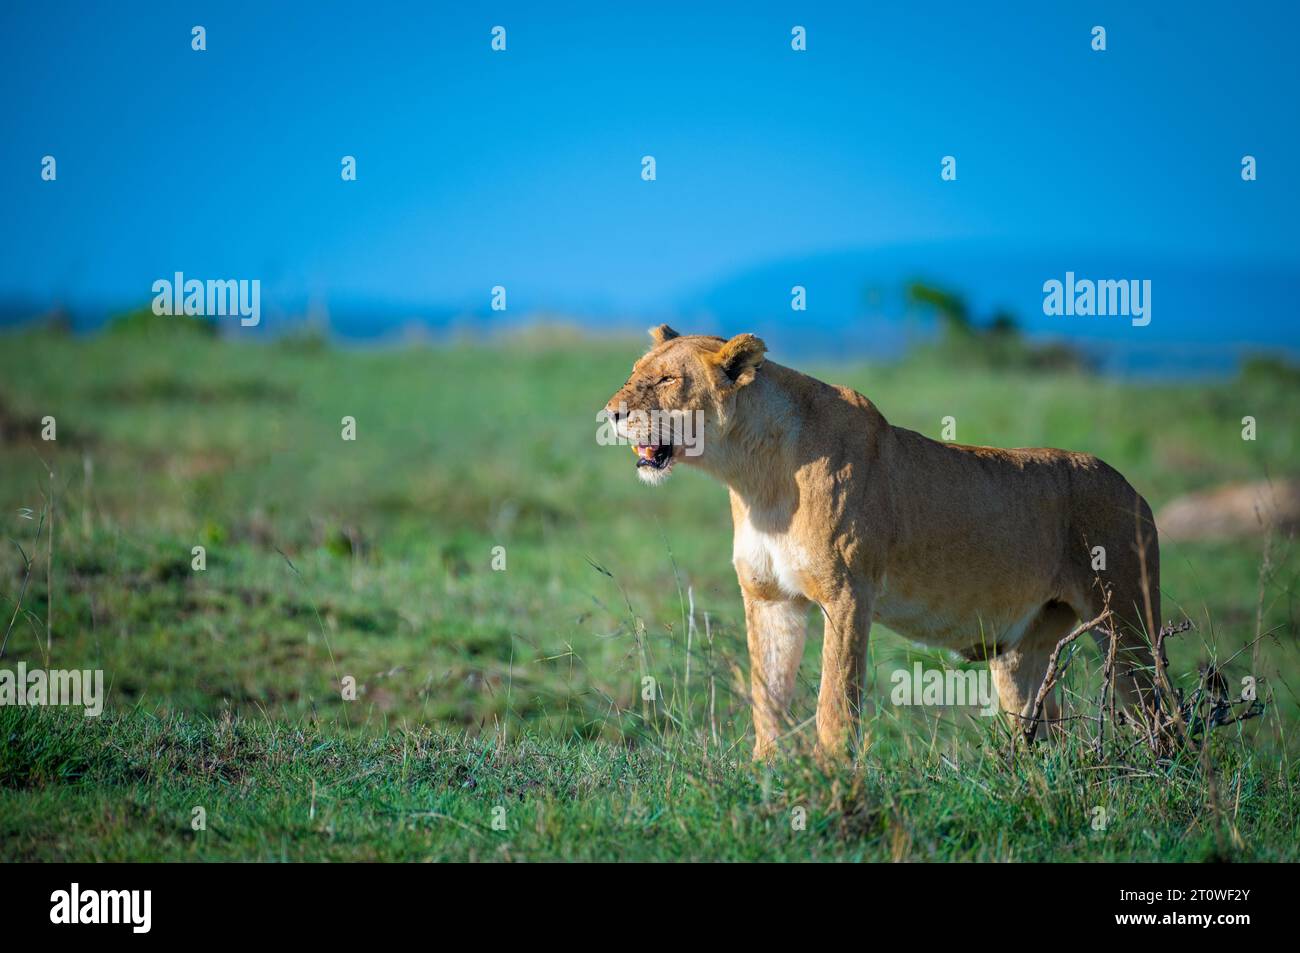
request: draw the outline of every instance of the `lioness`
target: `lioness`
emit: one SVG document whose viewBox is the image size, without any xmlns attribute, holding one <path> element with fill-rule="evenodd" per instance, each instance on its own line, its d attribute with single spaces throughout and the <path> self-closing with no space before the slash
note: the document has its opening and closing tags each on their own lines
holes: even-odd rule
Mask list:
<svg viewBox="0 0 1300 953">
<path fill-rule="evenodd" d="M 943 443 L 890 424 L 869 400 L 849 388 L 832 386 L 764 358 L 765 344 L 750 333 L 733 337 L 683 336 L 664 325 L 650 331 L 653 345 L 604 409 L 622 436 L 635 445 L 637 473 L 649 483 L 662 482 L 677 464 L 696 465 L 728 486 L 734 527 L 733 562 L 743 594 L 750 656 L 756 758 L 768 757 L 780 736 L 804 647 L 808 605 L 820 606 L 825 622 L 816 723 L 819 751 L 837 755 L 856 734 L 869 629 L 873 619 L 912 639 L 989 661 L 1002 709 L 1021 719 L 1030 712 L 1054 646 L 1077 622 L 1101 615 L 1108 591 L 1118 633 L 1117 683 L 1124 703 L 1150 698 L 1148 632 L 1160 618 L 1158 542 L 1149 506 L 1117 471 L 1093 456 L 1053 449 L 1000 449 Z M 698 456 L 689 455 L 671 433 L 685 412 L 702 424 Z M 1044 717 L 1057 717 L 1057 705 L 1049 703 Z"/>
</svg>

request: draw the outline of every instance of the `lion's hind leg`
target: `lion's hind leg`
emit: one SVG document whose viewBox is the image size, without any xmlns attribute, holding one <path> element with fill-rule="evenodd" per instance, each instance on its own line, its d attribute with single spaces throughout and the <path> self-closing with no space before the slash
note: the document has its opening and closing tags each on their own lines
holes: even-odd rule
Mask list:
<svg viewBox="0 0 1300 953">
<path fill-rule="evenodd" d="M 1149 717 L 1155 713 L 1155 633 L 1151 629 L 1160 625 L 1160 595 L 1158 589 L 1158 567 L 1148 577 L 1144 587 L 1139 574 L 1122 578 L 1114 583 L 1098 582 L 1081 614 L 1088 613 L 1088 618 L 1094 618 L 1109 608 L 1112 614 L 1108 624 L 1094 628 L 1093 635 L 1104 658 L 1109 655 L 1113 634 L 1115 651 L 1112 674 L 1115 700 L 1125 709 L 1139 708 Z"/>
<path fill-rule="evenodd" d="M 1140 706 L 1149 715 L 1155 712 L 1154 678 L 1155 674 L 1154 642 L 1161 623 L 1160 565 L 1158 539 L 1151 512 L 1145 501 L 1138 497 L 1133 512 L 1116 516 L 1105 535 L 1094 533 L 1093 545 L 1105 540 L 1108 559 L 1104 569 L 1081 569 L 1075 587 L 1076 593 L 1071 601 L 1082 619 L 1093 619 L 1108 609 L 1111 613 L 1110 625 L 1096 627 L 1093 632 L 1103 656 L 1109 654 L 1112 630 L 1115 636 L 1114 686 L 1116 700 L 1124 707 Z"/>
<path fill-rule="evenodd" d="M 1050 657 L 1057 644 L 1075 625 L 1076 611 L 1062 603 L 1052 602 L 1045 605 L 1016 644 L 990 659 L 989 665 L 1001 709 L 1011 718 L 1015 729 L 1024 731 L 1033 713 L 1033 705 L 1046 676 Z M 1056 696 L 1059 689 L 1053 689 L 1045 700 L 1040 722 L 1034 734 L 1040 736 L 1059 720 L 1062 711 Z"/>
</svg>

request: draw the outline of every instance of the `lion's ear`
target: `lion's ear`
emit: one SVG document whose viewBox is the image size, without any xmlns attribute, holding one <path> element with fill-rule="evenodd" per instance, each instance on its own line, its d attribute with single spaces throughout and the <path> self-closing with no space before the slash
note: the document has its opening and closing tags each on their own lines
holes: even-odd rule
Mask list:
<svg viewBox="0 0 1300 953">
<path fill-rule="evenodd" d="M 716 360 L 721 368 L 731 380 L 743 384 L 752 379 L 754 371 L 761 365 L 767 347 L 761 339 L 750 333 L 742 333 L 727 341 L 716 353 Z"/>
<path fill-rule="evenodd" d="M 670 340 L 680 337 L 679 333 L 666 324 L 662 324 L 654 328 L 649 329 L 649 333 L 654 345 L 658 346 Z"/>
</svg>

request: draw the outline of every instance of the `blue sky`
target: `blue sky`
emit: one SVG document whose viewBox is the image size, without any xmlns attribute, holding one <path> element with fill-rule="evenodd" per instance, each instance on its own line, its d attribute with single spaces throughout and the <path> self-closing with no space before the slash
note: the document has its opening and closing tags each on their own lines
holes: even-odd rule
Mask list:
<svg viewBox="0 0 1300 953">
<path fill-rule="evenodd" d="M 6 223 L 0 297 L 62 302 L 148 301 L 153 280 L 182 269 L 188 276 L 261 278 L 264 298 L 484 308 L 492 284 L 509 288 L 512 308 L 647 314 L 762 263 L 848 250 L 963 242 L 987 250 L 1085 249 L 1113 256 L 1296 267 L 1300 196 L 1291 171 L 1298 149 L 1295 6 L 1101 3 L 915 3 L 647 4 L 59 3 L 10 0 L 0 13 L 0 90 L 7 114 L 0 160 L 0 200 Z M 1241 182 L 1240 158 L 1258 157 L 1259 181 Z M 808 28 L 808 52 L 790 51 L 791 26 Z M 939 181 L 941 156 L 957 157 L 958 181 Z M 357 156 L 358 181 L 340 181 L 342 155 Z M 641 155 L 656 156 L 658 181 L 640 180 Z M 1089 49 L 1092 25 L 1107 27 L 1107 52 Z M 506 26 L 508 51 L 492 53 L 489 30 Z M 190 50 L 192 25 L 207 27 L 207 52 Z M 41 181 L 40 158 L 57 157 L 58 181 Z"/>
</svg>

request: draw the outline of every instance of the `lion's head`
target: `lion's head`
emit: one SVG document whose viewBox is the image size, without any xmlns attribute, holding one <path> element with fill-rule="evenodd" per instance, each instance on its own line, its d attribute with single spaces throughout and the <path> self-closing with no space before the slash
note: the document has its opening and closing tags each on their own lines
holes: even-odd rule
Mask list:
<svg viewBox="0 0 1300 953">
<path fill-rule="evenodd" d="M 634 366 L 631 377 L 612 397 L 603 410 L 617 429 L 619 436 L 634 446 L 638 474 L 644 482 L 655 484 L 665 479 L 675 463 L 707 460 L 710 441 L 723 437 L 738 391 L 750 383 L 762 364 L 766 345 L 752 334 L 741 334 L 728 340 L 713 336 L 681 335 L 665 324 L 649 331 L 654 345 Z"/>
</svg>

